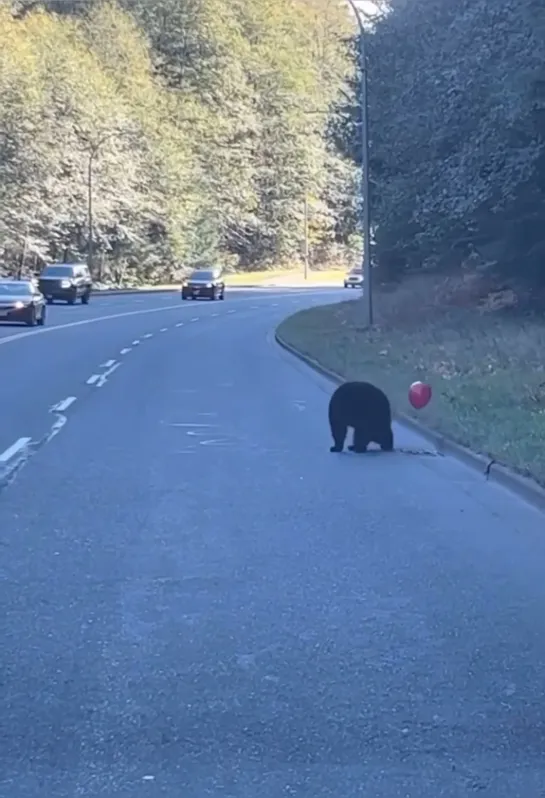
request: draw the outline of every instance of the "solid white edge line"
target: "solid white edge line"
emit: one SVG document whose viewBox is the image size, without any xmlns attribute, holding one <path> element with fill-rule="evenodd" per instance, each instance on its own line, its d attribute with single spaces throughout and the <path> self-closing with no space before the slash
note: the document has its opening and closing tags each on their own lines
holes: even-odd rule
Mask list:
<svg viewBox="0 0 545 798">
<path fill-rule="evenodd" d="M 180 309 L 180 304 L 175 304 L 105 315 L 92 318 L 75 321 L 54 325 L 49 325 L 35 330 L 22 332 L 0 338 L 0 346 L 31 336 L 35 338 L 40 335 L 49 334 L 61 330 L 83 326 L 131 316 L 148 314 Z M 310 288 L 298 290 L 294 289 L 291 295 L 305 295 L 314 294 L 316 290 L 320 290 L 320 294 L 329 293 L 337 295 L 341 292 L 344 297 L 344 293 L 340 287 L 330 287 L 326 291 Z M 263 296 L 252 298 L 252 301 L 271 301 L 269 296 L 263 295 Z M 272 288 L 269 293 L 276 294 L 281 293 L 281 288 Z M 263 287 L 258 290 L 265 294 L 269 291 Z M 245 303 L 250 300 L 247 298 L 242 298 L 240 302 Z M 109 298 L 106 302 L 110 302 Z M 184 323 L 180 323 L 180 327 Z"/>
<path fill-rule="evenodd" d="M 69 408 L 76 400 L 76 396 L 71 396 L 66 398 L 53 407 L 53 411 L 58 412 L 63 412 Z"/>
<path fill-rule="evenodd" d="M 30 437 L 21 437 L 9 447 L 0 454 L 0 463 L 5 464 L 24 448 L 32 441 Z"/>
<path fill-rule="evenodd" d="M 100 378 L 100 375 L 96 374 L 93 374 L 92 376 L 88 378 L 86 382 L 88 385 L 92 385 L 96 383 Z"/>
</svg>

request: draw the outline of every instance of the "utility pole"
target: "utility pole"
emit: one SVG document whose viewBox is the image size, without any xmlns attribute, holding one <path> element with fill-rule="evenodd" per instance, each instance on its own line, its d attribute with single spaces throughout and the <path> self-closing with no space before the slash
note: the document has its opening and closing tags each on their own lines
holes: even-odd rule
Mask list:
<svg viewBox="0 0 545 798">
<path fill-rule="evenodd" d="M 25 226 L 25 231 L 23 241 L 23 245 L 22 252 L 20 257 L 17 278 L 20 280 L 24 277 L 24 269 L 26 260 L 28 244 L 29 227 L 28 222 Z"/>
<path fill-rule="evenodd" d="M 85 131 L 76 129 L 75 132 L 82 146 L 83 150 L 88 155 L 87 170 L 87 217 L 88 239 L 87 264 L 89 271 L 93 276 L 94 260 L 93 214 L 93 169 L 94 163 L 99 154 L 102 147 L 108 140 L 123 135 L 122 131 L 116 129 L 107 131 L 101 135 L 93 136 Z"/>
<path fill-rule="evenodd" d="M 355 0 L 348 0 L 356 17 L 359 29 L 359 63 L 361 75 L 360 99 L 362 164 L 361 169 L 361 190 L 363 249 L 362 268 L 363 276 L 364 322 L 366 327 L 373 327 L 373 311 L 371 265 L 371 256 L 370 249 L 371 229 L 369 192 L 369 162 L 368 107 L 366 43 L 366 36 L 362 18 L 362 13 L 356 4 Z"/>
<path fill-rule="evenodd" d="M 308 195 L 309 194 L 305 193 L 304 204 L 304 280 L 308 281 L 309 263 L 309 218 Z"/>
<path fill-rule="evenodd" d="M 88 241 L 87 264 L 91 276 L 93 276 L 93 251 L 94 247 L 93 234 L 93 162 L 96 152 L 96 148 L 92 147 L 89 152 L 88 167 L 88 222 Z"/>
</svg>

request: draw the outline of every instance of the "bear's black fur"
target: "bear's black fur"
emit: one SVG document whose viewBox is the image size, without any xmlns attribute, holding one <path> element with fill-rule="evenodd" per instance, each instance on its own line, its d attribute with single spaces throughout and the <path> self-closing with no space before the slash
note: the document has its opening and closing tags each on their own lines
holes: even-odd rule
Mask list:
<svg viewBox="0 0 545 798">
<path fill-rule="evenodd" d="M 334 444 L 330 449 L 331 452 L 342 452 L 349 426 L 354 429 L 353 445 L 348 447 L 352 452 L 365 453 L 370 442 L 378 443 L 383 451 L 393 451 L 393 434 L 390 402 L 382 390 L 368 382 L 352 381 L 340 385 L 334 392 L 330 400 L 328 413 L 330 426 Z"/>
</svg>

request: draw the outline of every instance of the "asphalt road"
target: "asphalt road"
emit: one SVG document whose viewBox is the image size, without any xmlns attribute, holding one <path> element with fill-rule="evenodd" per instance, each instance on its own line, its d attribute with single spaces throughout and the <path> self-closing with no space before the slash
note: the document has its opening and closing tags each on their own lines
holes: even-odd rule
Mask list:
<svg viewBox="0 0 545 798">
<path fill-rule="evenodd" d="M 180 302 L 179 293 L 169 293 L 96 297 L 88 306 L 56 304 L 48 308 L 47 327 L 30 329 L 22 325 L 0 324 L 0 365 L 2 376 L 0 401 L 0 484 L 3 470 L 2 453 L 20 441 L 29 439 L 38 445 L 50 435 L 59 418 L 51 409 L 73 398 L 80 399 L 104 383 L 111 368 L 117 370 L 122 361 L 152 336 L 161 335 L 196 318 L 219 318 L 230 313 L 233 307 L 259 307 L 265 302 L 276 304 L 274 291 L 253 292 L 237 290 L 229 292 L 229 308 L 225 302 L 195 301 Z M 286 292 L 294 303 L 301 291 Z"/>
<path fill-rule="evenodd" d="M 58 308 L 50 325 L 102 319 L 0 342 L 2 449 L 27 436 L 32 440 L 4 464 L 19 463 L 0 493 L 0 798 L 103 796 L 110 798 L 407 798 L 456 798 L 477 794 L 498 798 L 541 798 L 545 793 L 545 631 L 544 516 L 449 458 L 401 454 L 331 455 L 325 412 L 331 387 L 276 347 L 270 336 L 278 320 L 298 307 L 332 298 L 340 292 L 233 294 L 223 303 L 183 303 L 167 297 L 101 299 L 88 308 Z M 410 434 L 397 430 L 397 446 L 423 445 Z M 87 385 L 87 379 L 112 367 L 121 364 L 103 380 Z M 75 397 L 64 411 L 50 412 L 52 405 Z"/>
</svg>

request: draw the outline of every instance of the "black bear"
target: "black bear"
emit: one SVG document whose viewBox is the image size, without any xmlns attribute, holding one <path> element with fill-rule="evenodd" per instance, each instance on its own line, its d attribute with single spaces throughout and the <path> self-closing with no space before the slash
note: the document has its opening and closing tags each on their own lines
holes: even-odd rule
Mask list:
<svg viewBox="0 0 545 798">
<path fill-rule="evenodd" d="M 349 426 L 354 429 L 353 445 L 348 447 L 350 451 L 361 453 L 365 452 L 370 442 L 378 443 L 383 451 L 393 451 L 393 434 L 390 402 L 382 390 L 368 382 L 351 381 L 340 385 L 334 392 L 330 400 L 328 412 L 330 426 L 334 444 L 330 449 L 331 452 L 342 452 Z"/>
</svg>

